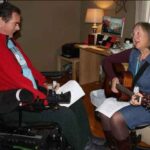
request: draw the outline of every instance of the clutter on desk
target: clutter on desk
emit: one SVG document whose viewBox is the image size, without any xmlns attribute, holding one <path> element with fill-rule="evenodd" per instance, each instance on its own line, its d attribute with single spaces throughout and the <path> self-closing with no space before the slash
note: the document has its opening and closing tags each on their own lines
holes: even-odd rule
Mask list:
<svg viewBox="0 0 150 150">
<path fill-rule="evenodd" d="M 97 36 L 96 45 L 97 45 L 107 48 L 112 48 L 114 44 L 118 41 L 118 37 L 112 35 L 102 34 L 98 34 Z"/>
<path fill-rule="evenodd" d="M 117 42 L 113 44 L 112 48 L 110 48 L 110 51 L 114 54 L 121 52 L 125 50 L 133 48 L 134 45 L 133 44 L 132 39 L 126 38 L 125 37 L 124 43 L 118 42 Z"/>
</svg>

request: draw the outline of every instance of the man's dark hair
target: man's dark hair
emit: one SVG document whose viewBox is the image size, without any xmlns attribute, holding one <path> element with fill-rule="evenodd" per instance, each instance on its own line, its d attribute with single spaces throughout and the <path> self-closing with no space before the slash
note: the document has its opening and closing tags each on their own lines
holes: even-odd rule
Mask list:
<svg viewBox="0 0 150 150">
<path fill-rule="evenodd" d="M 2 19 L 6 22 L 7 22 L 11 19 L 13 11 L 14 12 L 20 15 L 21 15 L 21 12 L 19 8 L 7 2 L 3 2 L 5 3 L 0 4 L 0 17 L 2 17 Z"/>
</svg>

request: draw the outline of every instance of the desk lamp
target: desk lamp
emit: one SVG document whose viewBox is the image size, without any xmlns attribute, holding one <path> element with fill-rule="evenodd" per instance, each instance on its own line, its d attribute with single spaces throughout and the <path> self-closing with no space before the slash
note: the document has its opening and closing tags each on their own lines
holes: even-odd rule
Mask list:
<svg viewBox="0 0 150 150">
<path fill-rule="evenodd" d="M 93 33 L 96 33 L 97 32 L 97 28 L 98 28 L 97 24 L 102 22 L 102 18 L 104 14 L 103 10 L 102 9 L 94 8 L 91 8 L 87 9 L 85 20 L 86 23 L 93 23 L 92 30 Z"/>
</svg>

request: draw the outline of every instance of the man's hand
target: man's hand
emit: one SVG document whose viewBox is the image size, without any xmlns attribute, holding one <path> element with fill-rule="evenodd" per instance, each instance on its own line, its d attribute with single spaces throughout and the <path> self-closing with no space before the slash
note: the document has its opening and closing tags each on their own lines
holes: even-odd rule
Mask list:
<svg viewBox="0 0 150 150">
<path fill-rule="evenodd" d="M 136 106 L 142 105 L 141 104 L 141 98 L 144 96 L 140 93 L 137 93 L 135 94 L 131 97 L 130 104 Z M 140 97 L 138 100 L 137 97 Z"/>
<path fill-rule="evenodd" d="M 119 92 L 116 87 L 116 84 L 119 84 L 119 79 L 116 77 L 115 76 L 112 80 L 112 84 L 111 89 L 114 93 L 118 93 Z"/>
<path fill-rule="evenodd" d="M 47 90 L 54 89 L 55 89 L 56 92 L 60 86 L 60 84 L 56 82 L 52 83 L 54 84 L 46 83 L 43 84 L 43 85 Z"/>
<path fill-rule="evenodd" d="M 58 82 L 53 82 L 53 89 L 56 91 L 59 89 L 60 85 Z"/>
</svg>

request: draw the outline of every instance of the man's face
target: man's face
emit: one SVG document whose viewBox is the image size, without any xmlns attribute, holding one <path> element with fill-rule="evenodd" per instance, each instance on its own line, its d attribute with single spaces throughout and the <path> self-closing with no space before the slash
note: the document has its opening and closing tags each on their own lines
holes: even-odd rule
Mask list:
<svg viewBox="0 0 150 150">
<path fill-rule="evenodd" d="M 20 30 L 20 22 L 21 18 L 20 15 L 14 12 L 13 11 L 11 19 L 7 22 L 5 22 L 0 16 L 0 33 L 7 35 L 10 37 L 13 37 L 13 35 L 16 31 Z"/>
</svg>

